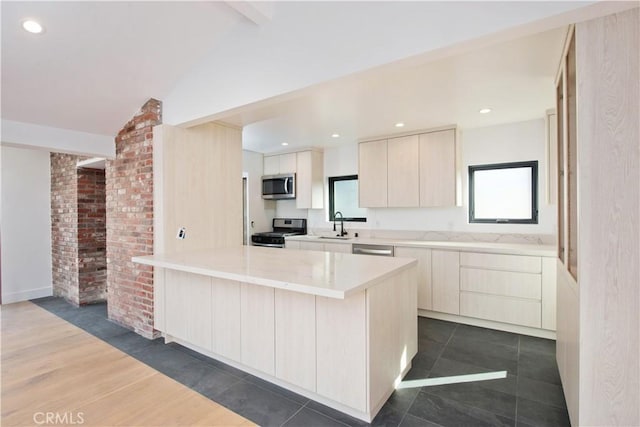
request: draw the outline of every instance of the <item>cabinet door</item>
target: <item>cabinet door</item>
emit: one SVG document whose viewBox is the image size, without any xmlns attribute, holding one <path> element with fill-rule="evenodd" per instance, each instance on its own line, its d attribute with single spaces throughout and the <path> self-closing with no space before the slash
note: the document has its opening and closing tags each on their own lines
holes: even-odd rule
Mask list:
<svg viewBox="0 0 640 427">
<path fill-rule="evenodd" d="M 279 156 L 265 156 L 263 160 L 264 160 L 264 164 L 263 175 L 275 175 L 279 173 Z"/>
<path fill-rule="evenodd" d="M 268 287 L 241 283 L 241 360 L 243 364 L 273 376 L 275 369 L 274 316 L 274 289 Z"/>
<path fill-rule="evenodd" d="M 388 207 L 417 207 L 420 205 L 419 176 L 419 139 L 418 134 L 404 137 L 388 139 Z"/>
<path fill-rule="evenodd" d="M 279 155 L 279 174 L 288 173 L 295 173 L 297 170 L 297 158 L 296 153 L 285 154 Z"/>
<path fill-rule="evenodd" d="M 165 269 L 165 297 L 168 302 L 165 306 L 166 333 L 186 341 L 206 350 L 212 351 L 212 320 L 211 277 L 178 271 L 170 269 Z"/>
<path fill-rule="evenodd" d="M 323 208 L 324 202 L 323 154 L 315 151 L 305 151 L 297 153 L 296 190 L 296 209 L 318 209 Z"/>
<path fill-rule="evenodd" d="M 417 307 L 420 309 L 429 310 L 433 310 L 432 301 L 432 256 L 431 249 L 420 248 L 395 247 L 395 256 L 400 257 L 413 258 L 417 259 L 418 263 L 417 271 L 418 275 L 418 284 Z"/>
<path fill-rule="evenodd" d="M 420 165 L 420 207 L 456 206 L 456 169 L 455 130 L 450 130 L 428 133 L 419 135 Z"/>
<path fill-rule="evenodd" d="M 347 253 L 351 253 L 351 244 L 341 243 L 324 243 L 324 250 L 328 252 Z"/>
<path fill-rule="evenodd" d="M 301 248 L 300 245 L 301 242 L 297 241 L 295 241 L 285 240 L 285 248 L 288 249 L 299 249 Z"/>
<path fill-rule="evenodd" d="M 359 207 L 387 207 L 387 140 L 359 143 L 359 174 L 358 178 L 359 186 Z"/>
<path fill-rule="evenodd" d="M 316 296 L 316 345 L 317 351 L 316 388 L 318 394 L 361 411 L 365 411 L 367 407 L 367 357 L 365 349 L 367 348 L 367 322 L 362 320 L 367 318 L 365 292 L 359 292 L 343 300 Z"/>
<path fill-rule="evenodd" d="M 432 302 L 433 310 L 453 314 L 459 314 L 460 299 L 459 296 L 459 252 L 451 251 L 432 250 L 432 294 L 433 298 Z"/>
<path fill-rule="evenodd" d="M 300 244 L 299 248 L 303 250 L 322 251 L 324 251 L 323 243 L 321 242 L 301 241 L 300 240 Z"/>
<path fill-rule="evenodd" d="M 213 324 L 213 352 L 232 360 L 241 360 L 241 345 L 240 341 L 241 333 L 240 327 L 241 323 L 241 286 L 239 282 L 217 278 L 212 278 L 212 302 L 213 312 L 212 316 Z"/>
<path fill-rule="evenodd" d="M 315 296 L 276 289 L 275 294 L 275 376 L 283 380 L 314 392 L 316 388 L 316 329 Z"/>
</svg>

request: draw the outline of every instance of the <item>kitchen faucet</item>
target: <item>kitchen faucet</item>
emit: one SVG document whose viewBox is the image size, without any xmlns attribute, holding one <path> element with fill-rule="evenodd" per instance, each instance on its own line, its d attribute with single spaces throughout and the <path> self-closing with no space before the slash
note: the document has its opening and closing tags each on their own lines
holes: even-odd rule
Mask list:
<svg viewBox="0 0 640 427">
<path fill-rule="evenodd" d="M 344 219 L 343 215 L 340 211 L 336 211 L 334 214 L 333 229 L 333 231 L 336 231 L 336 223 L 335 223 L 337 215 L 340 214 L 341 228 L 341 230 L 339 236 L 342 237 L 348 234 L 344 229 Z"/>
</svg>

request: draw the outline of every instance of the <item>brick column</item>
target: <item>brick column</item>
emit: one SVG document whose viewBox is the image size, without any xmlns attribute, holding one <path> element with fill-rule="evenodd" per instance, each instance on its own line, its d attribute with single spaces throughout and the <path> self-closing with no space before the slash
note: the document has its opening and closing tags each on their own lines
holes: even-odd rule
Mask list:
<svg viewBox="0 0 640 427">
<path fill-rule="evenodd" d="M 108 312 L 110 319 L 148 338 L 158 336 L 153 327 L 153 271 L 151 267 L 131 263 L 131 257 L 136 256 L 153 254 L 153 136 L 152 127 L 162 123 L 161 102 L 150 98 L 141 109 L 123 128 L 116 137 L 116 158 L 106 162 L 107 260 Z"/>
<path fill-rule="evenodd" d="M 75 305 L 88 304 L 106 300 L 105 198 L 104 170 L 77 169 L 77 161 L 83 159 L 74 155 L 51 153 L 51 199 L 52 231 L 52 271 L 54 295 L 63 297 Z"/>
<path fill-rule="evenodd" d="M 77 213 L 77 156 L 65 154 L 51 153 L 51 204 L 52 248 L 52 268 L 53 294 L 64 298 L 76 305 L 79 305 L 78 266 Z"/>
</svg>

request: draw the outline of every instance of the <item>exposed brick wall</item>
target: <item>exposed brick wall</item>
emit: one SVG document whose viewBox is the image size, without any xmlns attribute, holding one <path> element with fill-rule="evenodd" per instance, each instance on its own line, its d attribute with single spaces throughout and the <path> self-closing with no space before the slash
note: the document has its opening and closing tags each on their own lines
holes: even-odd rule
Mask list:
<svg viewBox="0 0 640 427">
<path fill-rule="evenodd" d="M 77 211 L 78 265 L 79 303 L 86 304 L 105 300 L 107 291 L 106 252 L 106 246 L 105 171 L 98 169 L 83 169 L 78 169 L 77 186 L 78 207 Z"/>
<path fill-rule="evenodd" d="M 51 153 L 51 193 L 52 239 L 52 270 L 53 290 L 54 296 L 60 296 L 77 305 L 79 304 L 78 283 L 78 250 L 77 227 L 77 172 L 76 165 L 78 157 L 72 155 Z"/>
<path fill-rule="evenodd" d="M 152 127 L 162 123 L 161 102 L 150 98 L 141 109 L 123 128 L 116 137 L 116 159 L 107 161 L 106 168 L 107 254 L 108 312 L 110 319 L 132 329 L 139 334 L 149 338 L 158 336 L 153 327 L 153 271 L 151 267 L 132 263 L 130 257 L 153 254 L 153 160 L 152 156 L 153 142 Z"/>
<path fill-rule="evenodd" d="M 52 231 L 52 271 L 54 295 L 63 297 L 75 305 L 87 304 L 105 300 L 106 296 L 105 199 L 105 183 L 103 170 L 77 169 L 77 162 L 83 158 L 73 155 L 53 153 L 51 157 L 51 199 Z"/>
</svg>

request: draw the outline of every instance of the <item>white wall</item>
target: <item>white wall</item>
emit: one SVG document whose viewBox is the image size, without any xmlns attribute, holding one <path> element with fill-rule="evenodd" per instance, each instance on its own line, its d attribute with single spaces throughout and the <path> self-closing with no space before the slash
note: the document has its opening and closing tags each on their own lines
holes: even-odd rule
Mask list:
<svg viewBox="0 0 640 427">
<path fill-rule="evenodd" d="M 461 137 L 463 189 L 463 206 L 448 208 L 389 208 L 367 209 L 367 223 L 352 223 L 349 228 L 367 228 L 391 230 L 415 230 L 502 233 L 541 234 L 556 234 L 556 207 L 545 203 L 546 173 L 545 147 L 546 143 L 545 120 L 542 118 L 529 121 L 465 130 Z M 467 169 L 469 165 L 521 161 L 538 160 L 539 164 L 538 175 L 539 223 L 531 225 L 527 224 L 468 224 L 468 213 Z M 358 174 L 358 153 L 357 142 L 343 146 L 327 149 L 324 153 L 325 183 L 330 176 Z M 309 210 L 309 226 L 319 228 L 329 227 L 327 208 L 321 210 Z"/>
<path fill-rule="evenodd" d="M 262 188 L 262 183 L 261 178 L 263 174 L 263 154 L 250 151 L 243 150 L 243 172 L 248 175 L 248 196 L 249 222 L 253 221 L 253 226 L 249 228 L 249 236 L 254 233 L 260 232 L 271 231 L 272 227 L 272 220 L 275 215 L 275 202 L 262 199 L 261 194 Z"/>
<path fill-rule="evenodd" d="M 1 142 L 5 145 L 20 148 L 30 148 L 62 153 L 110 158 L 115 158 L 115 141 L 113 136 L 96 134 L 33 124 L 2 119 L 1 124 Z"/>
<path fill-rule="evenodd" d="M 1 151 L 0 223 L 1 231 L 1 265 L 2 303 L 8 303 L 52 295 L 51 225 L 50 200 L 50 152 L 2 146 Z"/>
</svg>

